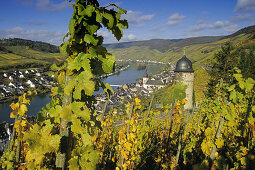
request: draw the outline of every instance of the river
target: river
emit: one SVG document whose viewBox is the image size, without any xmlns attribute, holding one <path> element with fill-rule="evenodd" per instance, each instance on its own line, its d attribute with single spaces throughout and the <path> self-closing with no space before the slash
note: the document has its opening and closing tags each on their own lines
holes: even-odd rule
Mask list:
<svg viewBox="0 0 255 170">
<path fill-rule="evenodd" d="M 143 77 L 145 70 L 143 70 L 139 69 L 139 65 L 137 64 L 131 63 L 129 68 L 117 74 L 103 79 L 103 83 L 108 83 L 112 85 L 120 85 L 135 82 L 137 78 Z M 41 108 L 46 106 L 46 104 L 50 102 L 49 93 L 48 94 L 35 96 L 32 99 L 29 106 L 28 107 L 27 115 L 31 116 L 32 115 L 36 115 L 41 109 Z M 13 124 L 14 120 L 9 118 L 9 115 L 12 110 L 11 111 L 10 104 L 13 102 L 6 102 L 8 103 L 4 103 L 0 104 L 0 122 L 1 122 L 5 121 Z M 157 64 L 146 64 L 147 73 L 156 73 L 162 66 L 163 65 Z M 94 92 L 96 93 L 103 92 L 103 90 L 98 91 L 100 92 Z M 113 87 L 111 88 L 115 89 L 118 87 Z"/>
</svg>

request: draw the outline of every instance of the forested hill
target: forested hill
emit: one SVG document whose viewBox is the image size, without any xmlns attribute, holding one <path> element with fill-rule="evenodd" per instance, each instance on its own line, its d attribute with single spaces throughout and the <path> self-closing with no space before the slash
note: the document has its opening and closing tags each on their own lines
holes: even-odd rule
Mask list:
<svg viewBox="0 0 255 170">
<path fill-rule="evenodd" d="M 4 71 L 13 69 L 32 68 L 39 67 L 37 68 L 48 66 L 55 62 L 61 61 L 66 57 L 59 53 L 59 49 L 58 46 L 52 45 L 48 43 L 28 40 L 21 39 L 17 38 L 12 38 L 14 39 L 4 39 L 0 40 L 0 71 L 2 72 Z"/>
<path fill-rule="evenodd" d="M 0 39 L 0 50 L 4 48 L 6 46 L 26 46 L 30 48 L 31 49 L 38 51 L 52 53 L 59 53 L 59 47 L 54 45 L 52 45 L 48 43 L 37 41 L 28 40 L 17 38 L 12 38 L 8 39 Z"/>
</svg>

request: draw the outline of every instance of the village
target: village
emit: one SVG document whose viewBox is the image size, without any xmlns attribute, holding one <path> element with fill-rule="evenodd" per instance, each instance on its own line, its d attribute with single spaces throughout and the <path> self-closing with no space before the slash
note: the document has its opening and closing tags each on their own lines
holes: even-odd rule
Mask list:
<svg viewBox="0 0 255 170">
<path fill-rule="evenodd" d="M 32 89 L 36 89 L 40 92 L 44 91 L 45 92 L 50 90 L 50 88 L 56 85 L 56 81 L 54 81 L 54 75 L 50 76 L 48 75 L 46 70 L 32 69 L 33 70 L 17 71 L 1 73 L 0 72 L 0 77 L 1 81 L 0 86 L 0 101 L 4 102 L 6 100 L 13 97 L 21 95 L 29 89 L 34 88 Z"/>
<path fill-rule="evenodd" d="M 130 100 L 135 97 L 147 97 L 157 90 L 166 86 L 172 82 L 174 76 L 174 72 L 172 71 L 168 72 L 164 71 L 158 74 L 152 75 L 148 75 L 146 69 L 145 72 L 144 76 L 133 83 L 125 84 L 122 85 L 115 90 L 113 94 L 110 94 L 109 100 L 106 93 L 103 93 L 95 95 L 96 101 L 97 99 L 97 103 L 95 106 L 96 109 L 99 114 L 103 114 L 108 112 L 114 108 L 118 107 L 126 101 Z"/>
</svg>

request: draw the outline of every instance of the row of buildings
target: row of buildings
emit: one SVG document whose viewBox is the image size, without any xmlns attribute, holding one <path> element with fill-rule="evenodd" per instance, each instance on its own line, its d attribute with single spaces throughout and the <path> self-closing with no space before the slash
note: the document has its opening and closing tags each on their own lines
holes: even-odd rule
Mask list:
<svg viewBox="0 0 255 170">
<path fill-rule="evenodd" d="M 34 70 L 16 71 L 10 72 L 0 73 L 0 80 L 1 78 L 0 85 L 0 99 L 5 99 L 12 96 L 17 95 L 21 95 L 25 91 L 30 88 L 36 88 L 40 87 L 45 88 L 50 88 L 56 84 L 53 78 L 53 76 L 49 76 L 49 75 L 45 73 L 47 72 L 43 70 L 32 69 Z"/>
</svg>

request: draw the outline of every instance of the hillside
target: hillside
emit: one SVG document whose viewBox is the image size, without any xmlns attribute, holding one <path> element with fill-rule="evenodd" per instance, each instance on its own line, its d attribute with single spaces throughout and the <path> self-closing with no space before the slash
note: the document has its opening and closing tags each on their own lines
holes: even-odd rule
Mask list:
<svg viewBox="0 0 255 170">
<path fill-rule="evenodd" d="M 202 65 L 207 63 L 211 59 L 214 54 L 221 46 L 224 42 L 230 41 L 236 46 L 240 47 L 249 45 L 254 46 L 255 42 L 254 36 L 255 32 L 255 26 L 251 26 L 242 29 L 230 35 L 226 36 L 216 36 L 194 37 L 185 39 L 169 40 L 163 39 L 141 41 L 129 42 L 122 43 L 110 44 L 105 45 L 109 51 L 119 59 L 131 59 L 135 60 L 138 59 L 151 60 L 155 60 L 167 62 L 171 62 L 175 63 L 178 59 L 182 57 L 185 48 L 185 50 L 187 55 L 191 61 L 195 64 Z"/>
<path fill-rule="evenodd" d="M 244 28 L 228 36 L 210 36 L 194 37 L 183 39 L 156 39 L 140 41 L 128 42 L 109 44 L 103 44 L 117 59 L 128 59 L 137 60 L 135 59 L 154 60 L 175 63 L 178 59 L 182 57 L 184 50 L 191 61 L 196 65 L 203 65 L 209 62 L 212 58 L 214 54 L 226 41 L 230 41 L 238 47 L 251 46 L 248 48 L 255 48 L 255 25 Z M 51 64 L 58 61 L 62 61 L 65 57 L 59 53 L 58 47 L 47 43 L 16 38 L 12 39 L 6 39 L 0 40 L 0 69 L 3 70 L 15 68 L 20 68 L 39 67 Z"/>
<path fill-rule="evenodd" d="M 62 56 L 59 52 L 59 48 L 56 46 L 47 43 L 35 41 L 27 40 L 16 38 L 12 39 L 4 39 L 0 40 L 0 69 L 1 71 L 6 70 L 20 68 L 29 68 L 47 66 L 55 62 L 57 62 L 63 60 L 64 56 Z"/>
</svg>

